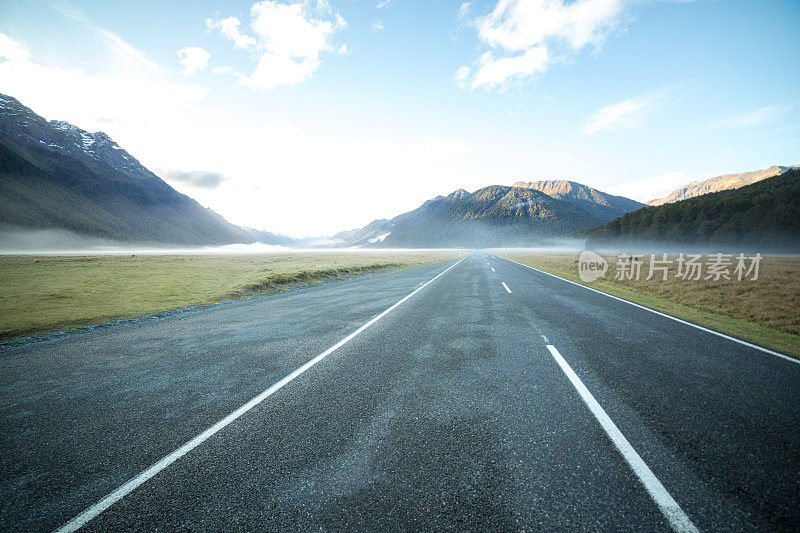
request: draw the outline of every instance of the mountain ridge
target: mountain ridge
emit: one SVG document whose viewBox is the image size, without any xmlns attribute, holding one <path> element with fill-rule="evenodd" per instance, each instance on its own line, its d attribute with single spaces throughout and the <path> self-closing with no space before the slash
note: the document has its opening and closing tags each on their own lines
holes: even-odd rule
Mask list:
<svg viewBox="0 0 800 533">
<path fill-rule="evenodd" d="M 462 188 L 444 196 L 440 195 L 426 201 L 418 208 L 389 219 L 376 219 L 363 227 L 339 233 L 334 236 L 343 246 L 394 247 L 464 247 L 487 246 L 527 246 L 550 239 L 564 237 L 575 231 L 615 218 L 618 211 L 627 212 L 622 208 L 602 205 L 597 209 L 589 209 L 583 204 L 592 203 L 590 199 L 571 197 L 563 199 L 555 198 L 533 187 L 490 185 L 470 193 Z M 594 191 L 597 197 L 606 199 L 615 197 L 576 183 L 576 189 Z M 633 209 L 644 205 L 624 198 Z"/>
<path fill-rule="evenodd" d="M 515 183 L 511 187 L 518 187 L 535 189 L 557 199 L 569 201 L 579 205 L 600 217 L 612 219 L 634 210 L 642 208 L 647 205 L 625 197 L 612 195 L 580 183 L 568 180 L 542 180 L 529 182 L 519 181 Z"/>
<path fill-rule="evenodd" d="M 59 229 L 88 237 L 129 243 L 189 245 L 215 245 L 253 242 L 257 239 L 252 231 L 231 224 L 220 215 L 176 190 L 148 169 L 104 132 L 90 132 L 60 120 L 46 120 L 11 96 L 0 94 L 0 224 L 4 229 L 25 230 Z M 265 231 L 257 235 L 263 239 Z"/>
<path fill-rule="evenodd" d="M 794 165 L 786 166 L 774 165 L 766 169 L 737 173 L 726 174 L 703 180 L 697 180 L 675 190 L 666 196 L 648 201 L 647 205 L 656 206 L 671 203 L 720 191 L 737 189 L 773 177 L 781 175 L 800 166 Z"/>
</svg>

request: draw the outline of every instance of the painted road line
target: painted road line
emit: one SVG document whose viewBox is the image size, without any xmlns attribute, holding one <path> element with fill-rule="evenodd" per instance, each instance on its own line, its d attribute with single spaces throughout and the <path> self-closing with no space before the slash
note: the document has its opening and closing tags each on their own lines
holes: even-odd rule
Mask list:
<svg viewBox="0 0 800 533">
<path fill-rule="evenodd" d="M 548 349 L 590 410 L 646 489 L 674 530 L 680 532 L 697 532 L 698 530 L 689 518 L 628 441 L 555 347 L 548 344 Z"/>
<path fill-rule="evenodd" d="M 495 269 L 492 267 L 490 267 L 493 273 L 494 271 L 495 273 Z"/>
<path fill-rule="evenodd" d="M 507 287 L 506 283 L 501 281 L 501 283 L 507 292 L 510 293 L 512 292 L 508 286 Z"/>
<path fill-rule="evenodd" d="M 770 354 L 800 365 L 800 360 L 775 351 L 725 334 L 693 323 L 647 307 L 581 284 L 524 264 L 517 261 L 505 258 L 508 261 L 574 285 L 636 307 L 689 326 L 738 343 L 763 352 Z"/>
<path fill-rule="evenodd" d="M 57 533 L 73 532 L 79 529 L 137 488 L 227 426 L 285 386 L 339 348 L 344 345 L 399 306 L 425 287 L 459 264 L 464 257 L 427 282 L 361 326 L 356 330 L 340 341 L 304 364 L 198 435 L 152 465 L 82 512 L 57 530 Z"/>
</svg>

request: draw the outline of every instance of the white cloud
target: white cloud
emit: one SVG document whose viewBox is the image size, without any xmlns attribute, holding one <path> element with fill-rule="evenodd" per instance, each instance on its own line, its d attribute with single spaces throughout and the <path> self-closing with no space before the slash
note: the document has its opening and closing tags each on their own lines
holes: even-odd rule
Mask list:
<svg viewBox="0 0 800 533">
<path fill-rule="evenodd" d="M 379 0 L 375 6 L 376 9 L 380 9 L 388 7 L 392 2 L 394 0 Z"/>
<path fill-rule="evenodd" d="M 7 35 L 0 33 L 0 58 L 11 61 L 22 61 L 27 60 L 30 56 L 30 52 L 20 43 Z"/>
<path fill-rule="evenodd" d="M 179 58 L 179 63 L 183 65 L 182 74 L 186 76 L 191 76 L 206 68 L 207 65 L 210 58 L 210 54 L 200 47 L 186 47 L 176 51 Z"/>
<path fill-rule="evenodd" d="M 766 124 L 776 121 L 788 111 L 791 106 L 781 105 L 763 107 L 737 116 L 735 116 L 720 121 L 713 125 L 718 128 L 742 128 Z"/>
<path fill-rule="evenodd" d="M 548 59 L 548 49 L 542 45 L 531 48 L 519 55 L 496 58 L 491 52 L 486 52 L 478 61 L 479 67 L 473 78 L 471 88 L 484 87 L 499 87 L 502 93 L 508 81 L 515 78 L 522 79 L 534 73 L 545 71 Z"/>
<path fill-rule="evenodd" d="M 584 135 L 589 135 L 603 131 L 615 131 L 634 128 L 640 126 L 648 114 L 656 110 L 662 106 L 669 96 L 668 92 L 664 90 L 656 91 L 604 106 L 595 112 L 578 130 Z"/>
<path fill-rule="evenodd" d="M 371 23 L 371 27 L 373 31 L 380 31 L 384 29 L 384 27 L 382 21 L 376 19 Z"/>
<path fill-rule="evenodd" d="M 331 15 L 330 6 L 324 1 L 313 2 L 309 0 L 286 2 L 274 0 L 265 0 L 252 5 L 250 12 L 250 28 L 255 36 L 243 34 L 239 31 L 240 22 L 237 18 L 231 17 L 218 21 L 207 20 L 207 26 L 211 29 L 218 29 L 225 38 L 233 41 L 235 48 L 251 49 L 256 52 L 256 67 L 251 75 L 241 77 L 240 83 L 255 90 L 271 90 L 281 86 L 293 86 L 311 78 L 321 62 L 320 54 L 334 50 L 329 40 L 333 33 L 346 27 L 346 21 L 338 14 Z"/>
<path fill-rule="evenodd" d="M 341 55 L 347 55 L 349 52 L 349 50 L 346 44 L 342 44 L 337 51 L 338 54 Z"/>
<path fill-rule="evenodd" d="M 285 55 L 270 53 L 264 53 L 259 60 L 255 69 L 251 75 L 240 80 L 241 84 L 255 90 L 273 90 L 280 86 L 287 86 L 291 87 L 306 80 L 310 79 L 320 63 L 317 57 L 306 58 L 301 61 L 297 61 Z"/>
<path fill-rule="evenodd" d="M 251 26 L 259 39 L 260 46 L 272 53 L 289 57 L 306 58 L 315 57 L 328 48 L 327 38 L 334 31 L 332 22 L 315 18 L 309 9 L 306 3 L 283 4 L 275 1 L 267 0 L 253 5 L 251 9 Z"/>
<path fill-rule="evenodd" d="M 222 36 L 234 42 L 234 48 L 245 49 L 256 46 L 256 39 L 251 36 L 240 33 L 239 28 L 241 24 L 240 20 L 235 17 L 228 17 L 217 22 L 210 19 L 206 20 L 207 28 L 211 30 L 215 29 L 219 31 Z"/>
<path fill-rule="evenodd" d="M 233 67 L 227 66 L 216 66 L 218 67 L 213 67 L 210 69 L 213 74 L 222 75 L 231 74 L 235 74 L 235 70 Z"/>
<path fill-rule="evenodd" d="M 570 3 L 563 0 L 499 0 L 492 12 L 475 20 L 480 40 L 491 49 L 480 56 L 471 86 L 502 89 L 512 80 L 523 80 L 535 74 L 544 72 L 550 64 L 576 53 L 590 45 L 598 48 L 608 35 L 620 26 L 625 6 L 632 0 L 576 0 Z M 468 10 L 470 3 L 464 3 L 459 10 L 459 15 Z"/>
<path fill-rule="evenodd" d="M 459 88 L 465 88 L 466 84 L 466 80 L 471 72 L 471 68 L 467 66 L 461 66 L 457 70 L 453 79 Z"/>
</svg>

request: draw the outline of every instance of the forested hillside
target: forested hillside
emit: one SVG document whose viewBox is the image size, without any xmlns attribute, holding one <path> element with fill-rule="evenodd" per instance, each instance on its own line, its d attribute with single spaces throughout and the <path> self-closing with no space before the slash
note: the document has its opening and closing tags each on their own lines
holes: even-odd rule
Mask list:
<svg viewBox="0 0 800 533">
<path fill-rule="evenodd" d="M 783 249 L 800 250 L 800 170 L 792 170 L 783 174 L 739 189 L 723 191 L 664 205 L 649 207 L 629 213 L 608 223 L 589 230 L 587 234 L 587 246 L 626 242 L 645 242 L 676 243 L 706 246 L 744 246 L 778 250 Z"/>
</svg>

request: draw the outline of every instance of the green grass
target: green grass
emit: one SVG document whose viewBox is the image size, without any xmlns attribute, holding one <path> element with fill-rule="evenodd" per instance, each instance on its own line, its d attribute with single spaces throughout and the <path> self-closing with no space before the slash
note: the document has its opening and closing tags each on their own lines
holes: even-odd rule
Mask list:
<svg viewBox="0 0 800 533">
<path fill-rule="evenodd" d="M 604 278 L 587 284 L 579 279 L 577 267 L 578 253 L 508 253 L 511 259 L 592 288 L 705 327 L 796 357 L 800 358 L 800 255 L 765 255 L 761 263 L 759 279 L 755 281 L 715 280 L 686 281 L 672 277 L 665 281 L 659 279 L 645 280 L 649 263 L 649 255 L 645 254 L 641 280 L 614 280 L 616 256 L 604 256 L 610 266 Z"/>
<path fill-rule="evenodd" d="M 0 256 L 0 338 L 59 330 L 165 311 L 187 306 L 219 302 L 352 276 L 389 271 L 450 259 L 458 255 L 448 252 L 331 252 L 319 253 L 290 253 L 255 255 L 188 255 L 66 256 Z"/>
</svg>

